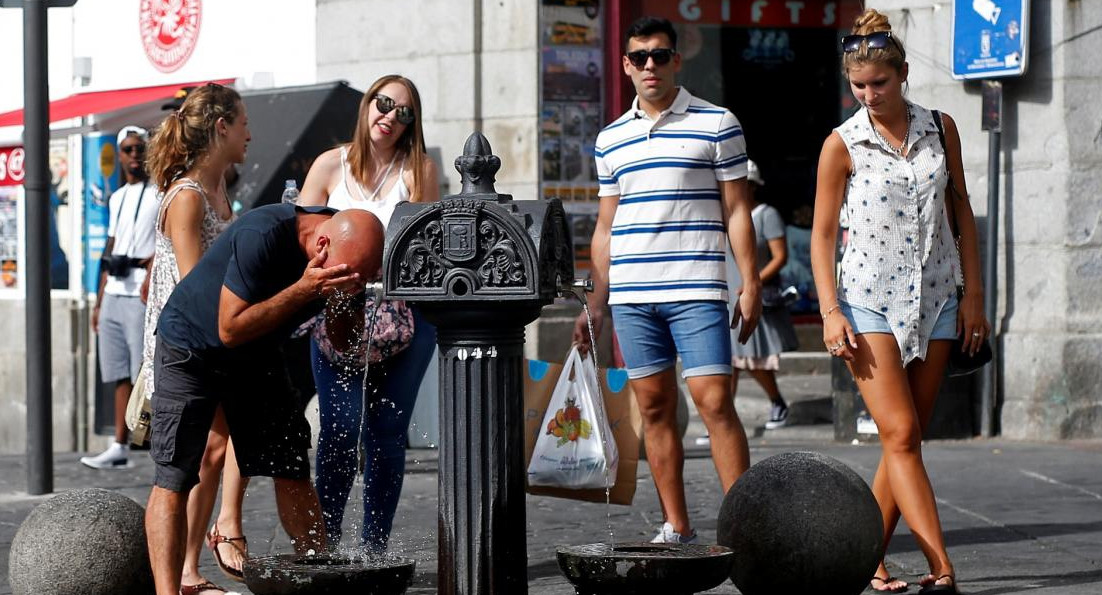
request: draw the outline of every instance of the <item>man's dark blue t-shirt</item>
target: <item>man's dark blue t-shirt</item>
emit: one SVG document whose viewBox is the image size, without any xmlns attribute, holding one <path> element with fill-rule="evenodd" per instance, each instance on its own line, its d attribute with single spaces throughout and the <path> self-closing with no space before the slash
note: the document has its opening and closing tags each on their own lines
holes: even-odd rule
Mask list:
<svg viewBox="0 0 1102 595">
<path fill-rule="evenodd" d="M 288 204 L 261 206 L 244 214 L 218 237 L 196 265 L 180 282 L 169 297 L 158 322 L 157 333 L 165 342 L 177 347 L 187 348 L 197 354 L 225 358 L 211 361 L 234 364 L 253 356 L 267 356 L 285 340 L 293 329 L 320 311 L 324 304 L 323 300 L 316 300 L 269 333 L 244 345 L 234 348 L 226 347 L 219 338 L 218 327 L 219 302 L 223 286 L 248 303 L 253 304 L 265 301 L 297 282 L 302 276 L 308 261 L 299 244 L 296 211 L 311 213 L 333 213 L 337 211 L 323 207 L 298 207 Z"/>
</svg>

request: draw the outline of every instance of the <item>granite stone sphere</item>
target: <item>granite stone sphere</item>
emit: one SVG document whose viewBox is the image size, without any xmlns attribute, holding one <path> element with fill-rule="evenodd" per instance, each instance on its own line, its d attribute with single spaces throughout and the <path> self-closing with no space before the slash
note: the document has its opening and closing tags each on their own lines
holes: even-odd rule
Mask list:
<svg viewBox="0 0 1102 595">
<path fill-rule="evenodd" d="M 9 562 L 9 577 L 13 595 L 149 595 L 154 589 L 145 536 L 143 507 L 123 495 L 103 489 L 92 488 L 66 492 L 54 497 L 35 508 L 20 526 L 11 544 Z"/>
<path fill-rule="evenodd" d="M 862 592 L 875 572 L 882 554 L 883 526 L 878 505 L 869 487 L 857 474 L 835 459 L 812 452 L 796 452 L 773 456 L 754 465 L 739 478 L 723 500 L 717 523 L 717 542 L 732 549 L 735 555 L 731 575 L 733 581 L 743 595 L 774 595 L 792 593 L 815 593 L 819 595 L 856 595 Z"/>
</svg>

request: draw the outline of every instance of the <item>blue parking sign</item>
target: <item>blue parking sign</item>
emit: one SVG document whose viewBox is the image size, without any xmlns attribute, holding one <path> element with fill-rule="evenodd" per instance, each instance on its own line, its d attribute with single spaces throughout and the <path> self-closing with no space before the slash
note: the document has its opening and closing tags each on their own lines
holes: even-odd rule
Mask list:
<svg viewBox="0 0 1102 595">
<path fill-rule="evenodd" d="M 1022 75 L 1026 70 L 1028 55 L 1028 32 L 1029 0 L 953 0 L 952 71 L 954 79 L 992 78 Z"/>
</svg>

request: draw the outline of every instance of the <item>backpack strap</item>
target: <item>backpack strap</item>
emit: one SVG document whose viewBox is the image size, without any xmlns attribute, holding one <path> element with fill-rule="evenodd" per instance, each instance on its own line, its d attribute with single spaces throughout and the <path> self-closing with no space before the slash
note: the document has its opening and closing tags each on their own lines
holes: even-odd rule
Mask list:
<svg viewBox="0 0 1102 595">
<path fill-rule="evenodd" d="M 958 196 L 954 181 L 949 166 L 949 154 L 945 137 L 943 121 L 941 112 L 937 110 L 931 110 L 934 121 L 937 128 L 939 140 L 943 150 L 947 179 L 945 201 L 951 233 L 959 241 L 959 234 L 955 211 L 954 199 Z"/>
</svg>

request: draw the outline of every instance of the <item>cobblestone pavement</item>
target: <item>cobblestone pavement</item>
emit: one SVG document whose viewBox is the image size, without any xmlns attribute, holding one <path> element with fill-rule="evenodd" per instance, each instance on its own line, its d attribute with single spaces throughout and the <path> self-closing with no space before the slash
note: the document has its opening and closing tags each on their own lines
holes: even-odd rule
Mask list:
<svg viewBox="0 0 1102 595">
<path fill-rule="evenodd" d="M 974 595 L 1028 594 L 1045 595 L 1102 594 L 1102 442 L 1045 444 L 978 439 L 927 443 L 923 454 L 936 492 L 947 541 L 959 575 L 962 591 Z M 648 541 L 662 520 L 649 470 L 643 461 L 638 470 L 638 489 L 632 506 L 610 506 L 530 495 L 527 505 L 529 593 L 545 595 L 568 595 L 574 592 L 558 572 L 554 554 L 556 545 L 602 541 L 610 520 L 618 541 Z M 760 391 L 744 382 L 736 402 L 751 439 L 752 462 L 793 450 L 814 450 L 837 458 L 870 481 L 880 453 L 877 444 L 848 445 L 833 443 L 828 401 L 823 403 L 830 381 L 821 377 L 781 377 L 782 387 L 801 413 L 794 426 L 769 433 L 759 429 L 769 406 Z M 437 454 L 431 450 L 411 450 L 391 548 L 416 560 L 419 568 L 409 594 L 435 594 Z M 694 442 L 704 428 L 693 414 L 686 437 L 685 481 L 693 521 L 704 543 L 715 541 L 716 514 L 722 497 L 708 451 Z M 56 491 L 95 486 L 118 491 L 145 505 L 153 468 L 145 453 L 134 453 L 131 469 L 109 472 L 86 469 L 77 462 L 79 455 L 66 453 L 55 456 Z M 26 496 L 23 457 L 5 456 L 0 460 L 0 595 L 10 595 L 7 562 L 11 541 L 20 523 L 45 497 Z M 244 525 L 253 554 L 289 552 L 289 543 L 278 524 L 271 481 L 261 478 L 253 482 L 246 497 Z M 926 566 L 913 538 L 902 524 L 887 554 L 892 573 L 916 581 Z M 206 553 L 203 568 L 208 577 L 228 587 Z M 729 582 L 707 593 L 732 594 L 739 591 Z"/>
</svg>

